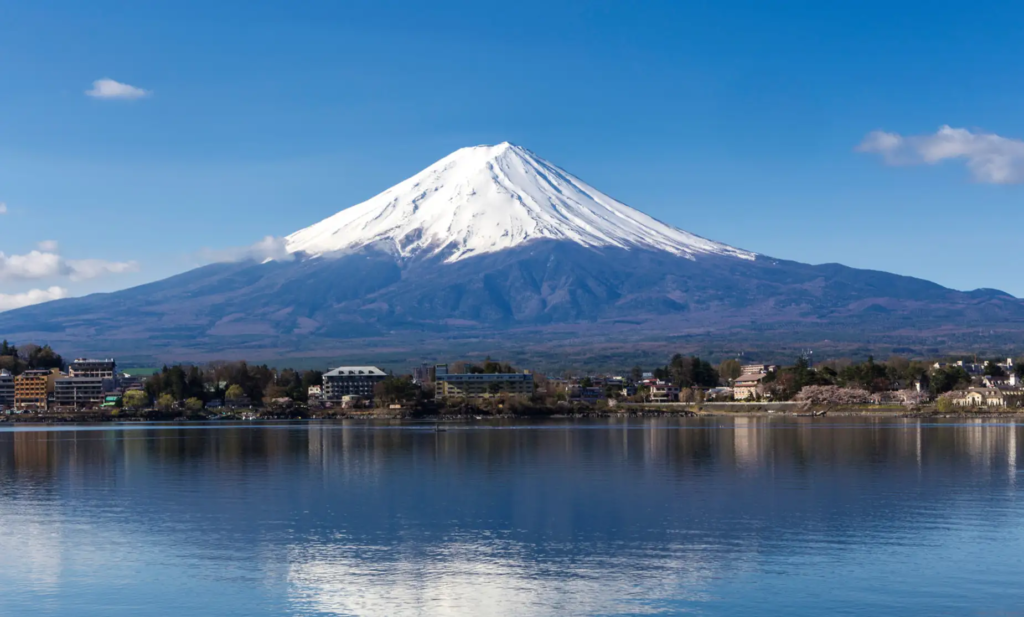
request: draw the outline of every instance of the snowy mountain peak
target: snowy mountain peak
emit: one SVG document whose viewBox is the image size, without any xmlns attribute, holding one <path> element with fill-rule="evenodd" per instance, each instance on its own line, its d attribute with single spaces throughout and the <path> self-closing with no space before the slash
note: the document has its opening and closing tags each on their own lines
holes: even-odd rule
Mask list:
<svg viewBox="0 0 1024 617">
<path fill-rule="evenodd" d="M 517 145 L 507 142 L 463 148 L 380 194 L 285 238 L 288 252 L 304 252 L 312 256 L 376 245 L 406 257 L 440 256 L 450 263 L 476 255 L 500 251 L 541 239 L 564 240 L 594 247 L 640 248 L 666 251 L 690 258 L 700 254 L 717 254 L 753 259 L 756 255 L 696 236 L 663 223 L 601 193 L 574 176 Z"/>
</svg>

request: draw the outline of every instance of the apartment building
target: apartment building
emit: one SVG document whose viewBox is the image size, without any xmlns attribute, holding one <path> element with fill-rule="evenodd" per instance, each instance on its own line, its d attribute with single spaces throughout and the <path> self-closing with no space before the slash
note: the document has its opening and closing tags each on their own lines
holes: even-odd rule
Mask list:
<svg viewBox="0 0 1024 617">
<path fill-rule="evenodd" d="M 30 409 L 43 410 L 47 409 L 49 394 L 53 392 L 55 379 L 59 373 L 56 369 L 52 370 L 35 369 L 26 371 L 15 377 L 15 407 L 22 409 Z"/>
<path fill-rule="evenodd" d="M 368 366 L 336 367 L 323 375 L 323 398 L 328 401 L 340 401 L 347 396 L 357 396 L 367 400 L 372 400 L 374 396 L 374 386 L 385 379 L 388 375 L 378 367 Z"/>
<path fill-rule="evenodd" d="M 15 398 L 15 383 L 13 374 L 6 370 L 0 370 L 0 407 L 9 408 L 14 406 Z"/>
<path fill-rule="evenodd" d="M 663 382 L 659 382 L 650 385 L 650 401 L 653 403 L 670 403 L 679 401 L 681 389 L 677 386 Z"/>
<path fill-rule="evenodd" d="M 115 380 L 116 376 L 116 363 L 114 359 L 97 359 L 77 358 L 68 366 L 68 376 L 73 378 L 78 377 L 85 377 Z"/>
<path fill-rule="evenodd" d="M 778 367 L 774 365 L 754 364 L 742 365 L 741 375 L 732 382 L 734 399 L 738 401 L 749 400 L 759 398 L 764 395 L 763 380 L 771 373 L 776 372 Z"/>
<path fill-rule="evenodd" d="M 78 377 L 66 376 L 61 376 L 54 379 L 53 398 L 54 406 L 79 408 L 85 406 L 98 406 L 104 402 L 107 392 L 113 390 L 113 379 L 107 378 L 87 376 Z"/>
<path fill-rule="evenodd" d="M 529 373 L 503 373 L 481 374 L 466 373 L 454 374 L 448 372 L 448 364 L 435 366 L 435 399 L 454 398 L 485 398 L 501 394 L 506 394 L 514 396 L 531 396 L 534 391 L 534 376 Z"/>
<path fill-rule="evenodd" d="M 778 368 L 777 365 L 757 364 L 749 364 L 741 366 L 741 374 L 746 375 L 763 375 L 776 372 Z"/>
<path fill-rule="evenodd" d="M 733 391 L 734 399 L 738 401 L 749 400 L 759 398 L 764 395 L 763 379 L 768 375 L 764 374 L 745 373 L 733 381 Z"/>
</svg>

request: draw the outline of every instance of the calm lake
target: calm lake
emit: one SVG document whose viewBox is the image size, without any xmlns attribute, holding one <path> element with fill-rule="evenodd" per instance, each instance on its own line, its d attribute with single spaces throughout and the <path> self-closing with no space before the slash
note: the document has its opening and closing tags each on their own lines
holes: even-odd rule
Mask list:
<svg viewBox="0 0 1024 617">
<path fill-rule="evenodd" d="M 495 615 L 1008 615 L 1024 611 L 1024 507 L 1017 464 L 1024 428 L 1006 422 L 776 417 L 465 424 L 436 433 L 431 425 L 354 422 L 282 425 L 156 425 L 0 428 L 0 615 L 149 616 L 377 615 L 468 616 Z"/>
</svg>

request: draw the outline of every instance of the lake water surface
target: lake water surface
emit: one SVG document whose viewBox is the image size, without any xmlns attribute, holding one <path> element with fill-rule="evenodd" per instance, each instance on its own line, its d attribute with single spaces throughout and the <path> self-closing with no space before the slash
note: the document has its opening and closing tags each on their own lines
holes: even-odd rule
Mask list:
<svg viewBox="0 0 1024 617">
<path fill-rule="evenodd" d="M 454 425 L 439 433 L 430 425 L 361 423 L 0 428 L 0 615 L 156 616 L 371 615 L 902 615 L 1024 615 L 1024 509 L 1017 463 L 1024 432 L 1010 422 L 791 418 L 634 420 Z"/>
</svg>

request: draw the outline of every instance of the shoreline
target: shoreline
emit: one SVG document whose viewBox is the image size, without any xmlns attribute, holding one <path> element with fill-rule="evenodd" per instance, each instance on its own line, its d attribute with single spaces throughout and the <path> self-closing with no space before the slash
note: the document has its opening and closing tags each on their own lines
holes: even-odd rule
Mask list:
<svg viewBox="0 0 1024 617">
<path fill-rule="evenodd" d="M 949 418 L 1013 418 L 1024 417 L 1024 409 L 966 409 L 961 411 L 941 412 L 933 408 L 907 408 L 872 406 L 868 408 L 860 407 L 841 407 L 821 409 L 789 409 L 785 410 L 751 409 L 733 411 L 717 409 L 668 409 L 660 408 L 620 410 L 579 410 L 548 413 L 539 412 L 491 414 L 438 414 L 418 413 L 408 410 L 381 410 L 332 414 L 272 413 L 243 417 L 253 412 L 215 416 L 202 415 L 184 416 L 175 413 L 145 412 L 137 415 L 83 412 L 35 414 L 13 414 L 0 416 L 0 426 L 7 424 L 46 425 L 66 424 L 70 425 L 106 423 L 119 424 L 144 423 L 180 423 L 257 422 L 280 421 L 309 423 L 351 420 L 383 420 L 416 423 L 430 422 L 459 423 L 484 422 L 490 420 L 556 420 L 579 419 L 646 418 L 801 418 L 858 417 L 938 419 Z"/>
</svg>

